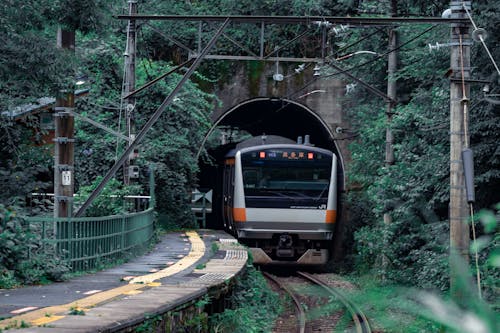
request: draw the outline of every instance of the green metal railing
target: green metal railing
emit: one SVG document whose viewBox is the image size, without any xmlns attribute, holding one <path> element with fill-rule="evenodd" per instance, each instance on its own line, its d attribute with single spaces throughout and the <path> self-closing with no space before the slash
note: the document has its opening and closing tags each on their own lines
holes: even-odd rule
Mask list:
<svg viewBox="0 0 500 333">
<path fill-rule="evenodd" d="M 38 235 L 43 246 L 42 251 L 49 253 L 55 252 L 61 259 L 67 260 L 73 271 L 79 271 L 95 269 L 102 265 L 115 263 L 120 259 L 141 254 L 147 250 L 154 235 L 155 205 L 154 184 L 154 171 L 151 166 L 149 182 L 150 196 L 130 196 L 136 200 L 135 208 L 150 207 L 143 211 L 125 213 L 118 215 L 99 217 L 62 218 L 46 217 L 27 217 L 26 221 L 30 230 Z M 146 203 L 142 203 L 143 198 L 148 198 Z M 137 205 L 137 199 L 141 200 L 141 205 Z"/>
<path fill-rule="evenodd" d="M 31 217 L 26 218 L 32 229 L 37 230 L 39 234 L 44 247 L 50 246 L 54 248 L 57 255 L 69 262 L 73 271 L 93 269 L 105 263 L 111 263 L 132 254 L 137 255 L 145 251 L 148 247 L 154 234 L 154 209 L 150 208 L 142 212 L 102 217 L 68 218 Z"/>
</svg>

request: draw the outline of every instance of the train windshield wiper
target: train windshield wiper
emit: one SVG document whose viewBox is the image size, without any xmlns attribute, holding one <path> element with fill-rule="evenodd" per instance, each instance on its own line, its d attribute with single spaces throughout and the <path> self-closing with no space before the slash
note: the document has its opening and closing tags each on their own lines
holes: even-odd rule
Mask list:
<svg viewBox="0 0 500 333">
<path fill-rule="evenodd" d="M 315 198 L 317 201 L 321 199 L 323 196 L 325 192 L 329 187 L 329 185 L 331 184 L 327 183 L 325 185 L 318 196 Z"/>
</svg>

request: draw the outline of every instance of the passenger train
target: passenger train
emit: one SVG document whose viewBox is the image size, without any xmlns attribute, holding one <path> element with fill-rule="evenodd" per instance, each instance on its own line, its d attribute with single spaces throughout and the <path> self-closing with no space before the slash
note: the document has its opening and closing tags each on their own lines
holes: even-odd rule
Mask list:
<svg viewBox="0 0 500 333">
<path fill-rule="evenodd" d="M 262 138 L 257 137 L 241 142 L 225 156 L 223 163 L 222 210 L 224 226 L 251 250 L 255 264 L 265 264 L 279 262 L 293 262 L 298 264 L 321 265 L 327 262 L 337 216 L 337 157 L 331 151 L 315 147 L 306 142 L 302 144 L 282 137 L 270 136 L 263 142 Z"/>
</svg>

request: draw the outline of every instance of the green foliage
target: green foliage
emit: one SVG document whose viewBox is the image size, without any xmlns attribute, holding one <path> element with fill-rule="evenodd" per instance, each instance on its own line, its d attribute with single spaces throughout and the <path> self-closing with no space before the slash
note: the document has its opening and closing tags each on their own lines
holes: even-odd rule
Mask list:
<svg viewBox="0 0 500 333">
<path fill-rule="evenodd" d="M 416 292 L 413 297 L 416 305 L 425 306 L 416 309 L 415 313 L 445 327 L 447 331 L 464 333 L 483 332 L 490 333 L 497 332 L 500 328 L 500 323 L 498 315 L 498 298 L 494 299 L 496 310 L 492 306 L 486 302 L 478 295 L 477 288 L 471 282 L 471 277 L 468 269 L 468 265 L 458 254 L 453 253 L 451 257 L 451 263 L 452 269 L 455 273 L 454 277 L 456 286 L 456 290 L 452 292 L 453 300 L 448 300 L 433 294 L 425 292 Z"/>
<path fill-rule="evenodd" d="M 218 242 L 212 242 L 211 245 L 211 252 L 212 254 L 216 254 L 219 250 L 219 246 Z"/>
<path fill-rule="evenodd" d="M 222 313 L 213 315 L 210 319 L 210 327 L 213 327 L 215 332 L 267 332 L 271 330 L 278 315 L 281 310 L 280 302 L 278 295 L 271 291 L 262 275 L 252 267 L 247 267 L 243 276 L 237 280 L 231 300 L 232 304 L 238 306 L 234 309 L 227 309 Z"/>
<path fill-rule="evenodd" d="M 78 30 L 85 33 L 92 32 L 104 28 L 105 24 L 109 22 L 110 11 L 109 13 L 109 1 L 101 0 L 74 1 L 68 0 L 58 0 L 53 3 L 54 8 L 54 12 L 51 13 L 64 28 L 75 31 Z"/>
<path fill-rule="evenodd" d="M 133 330 L 136 332 L 155 332 L 158 326 L 162 321 L 162 317 L 158 315 L 145 314 L 144 322 L 138 326 Z"/>
<path fill-rule="evenodd" d="M 500 309 L 499 297 L 500 283 L 500 203 L 496 203 L 495 210 L 489 210 L 483 209 L 474 216 L 474 220 L 476 224 L 476 229 L 482 230 L 481 236 L 478 237 L 476 241 L 471 243 L 471 257 L 474 258 L 477 251 L 478 254 L 478 261 L 480 273 L 480 277 L 482 284 L 482 294 L 484 299 L 492 303 L 497 310 Z"/>
<path fill-rule="evenodd" d="M 194 83 L 187 83 L 174 100 L 173 104 L 169 107 L 151 130 L 141 147 L 140 156 L 150 162 L 154 163 L 156 186 L 156 196 L 157 208 L 159 212 L 177 220 L 182 227 L 190 226 L 193 220 L 189 206 L 190 200 L 190 187 L 196 181 L 197 163 L 195 157 L 204 134 L 208 131 L 210 124 L 209 113 L 212 108 L 213 96 L 200 91 Z M 156 110 L 166 96 L 174 87 L 180 79 L 179 75 L 173 74 L 147 91 L 138 101 L 137 108 L 144 111 L 142 117 L 137 120 L 138 128 L 142 126 L 148 116 Z M 172 66 L 162 62 L 143 61 L 137 68 L 138 82 L 146 82 L 158 76 Z"/>
<path fill-rule="evenodd" d="M 155 167 L 157 209 L 163 218 L 174 223 L 179 227 L 192 226 L 192 218 L 189 206 L 190 198 L 190 186 L 194 183 L 197 170 L 197 163 L 194 159 L 203 136 L 210 126 L 209 112 L 212 110 L 213 96 L 202 92 L 195 84 L 188 82 L 174 100 L 173 104 L 163 114 L 139 147 L 139 159 L 135 161 L 142 169 L 137 183 L 142 185 L 142 192 L 147 192 L 148 168 L 153 163 Z M 124 125 L 120 121 L 124 116 L 119 109 L 119 99 L 122 81 L 121 77 L 123 65 L 122 52 L 118 51 L 124 44 L 123 38 L 111 37 L 104 44 L 91 36 L 87 36 L 84 43 L 94 50 L 87 52 L 84 64 L 85 72 L 90 73 L 93 80 L 91 95 L 79 102 L 78 108 L 91 118 L 111 128 Z M 124 143 L 116 143 L 116 138 L 83 122 L 77 121 L 77 136 L 79 143 L 76 154 L 76 183 L 85 186 L 104 173 L 113 165 L 116 158 L 124 148 Z M 143 127 L 145 123 L 180 79 L 180 75 L 173 74 L 138 95 L 134 116 L 137 130 Z M 136 64 L 136 86 L 140 86 L 152 80 L 172 68 L 172 64 L 161 61 L 143 60 Z M 205 76 L 196 74 L 196 80 L 202 82 L 206 80 Z"/>
<path fill-rule="evenodd" d="M 359 290 L 348 291 L 350 298 L 364 310 L 372 320 L 375 326 L 386 332 L 399 332 L 403 326 L 405 332 L 439 331 L 462 332 L 498 332 L 500 323 L 498 316 L 499 303 L 498 292 L 499 270 L 498 255 L 498 226 L 500 222 L 500 217 L 498 213 L 500 205 L 496 205 L 496 212 L 489 210 L 483 210 L 476 214 L 477 227 L 482 227 L 484 234 L 481 238 L 490 237 L 481 242 L 482 246 L 476 245 L 480 253 L 480 268 L 482 279 L 482 299 L 478 294 L 478 289 L 467 263 L 454 252 L 451 256 L 451 269 L 454 274 L 455 288 L 451 293 L 452 298 L 425 291 L 396 286 L 392 284 L 387 284 L 382 285 L 374 280 L 372 275 L 354 279 L 359 286 Z M 408 274 L 416 279 L 433 275 L 426 272 L 409 272 L 405 269 L 400 271 L 401 274 Z M 421 260 L 435 251 L 426 254 L 422 253 L 418 256 Z M 434 283 L 425 286 L 427 290 L 431 289 Z M 429 269 L 430 265 L 424 265 L 421 269 Z M 443 270 L 437 267 L 437 271 Z M 426 243 L 431 243 L 428 239 Z"/>
<path fill-rule="evenodd" d="M 68 314 L 71 315 L 85 315 L 85 311 L 81 308 L 77 306 L 74 306 L 70 307 Z"/>
<path fill-rule="evenodd" d="M 449 35 L 449 27 L 435 27 L 426 32 L 427 26 L 400 26 L 398 30 L 402 47 L 399 51 L 398 70 L 396 74 L 398 99 L 402 102 L 395 108 L 390 126 L 394 137 L 395 165 L 385 165 L 384 161 L 386 118 L 385 105 L 358 89 L 354 90 L 351 121 L 359 136 L 351 145 L 353 160 L 350 166 L 350 184 L 358 190 L 348 194 L 349 205 L 361 208 L 353 210 L 350 228 L 354 228 L 353 255 L 357 268 L 363 271 L 371 271 L 390 280 L 419 287 L 444 289 L 448 288 L 449 271 L 447 260 L 449 251 L 448 226 L 449 176 L 449 80 L 444 76 L 449 67 L 449 53 L 442 50 L 429 53 L 427 43 L 443 40 Z M 488 207 L 500 200 L 499 192 L 490 189 L 500 187 L 500 162 L 498 156 L 498 137 L 500 122 L 497 106 L 491 105 L 482 99 L 481 87 L 472 85 L 471 89 L 470 122 L 471 145 L 475 155 L 476 193 L 476 207 Z M 352 56 L 342 64 L 352 66 L 354 74 L 377 86 L 388 79 L 380 75 L 386 72 L 385 65 L 375 64 L 363 65 L 364 59 Z M 398 1 L 399 13 L 426 15 L 442 12 L 450 3 L 435 3 L 428 8 L 421 2 Z M 491 26 L 491 14 L 499 10 L 481 1 L 474 4 L 478 9 L 474 15 L 475 20 L 484 24 L 493 31 L 499 28 Z M 493 70 L 490 61 L 485 59 L 481 45 L 475 44 L 473 48 L 473 63 L 484 72 Z M 384 53 L 370 40 L 359 43 L 356 48 Z M 343 42 L 347 44 L 362 37 L 362 33 L 353 32 Z M 485 243 L 484 232 L 480 227 L 478 247 Z M 383 223 L 383 214 L 389 214 L 392 220 L 390 225 Z M 490 276 L 492 270 L 483 265 L 481 271 Z M 498 38 L 494 37 L 488 42 L 496 45 Z M 367 5 L 376 3 L 369 1 L 363 3 Z M 486 259 L 484 255 L 480 259 L 484 263 Z M 386 90 L 383 84 L 379 89 Z"/>
<path fill-rule="evenodd" d="M 23 284 L 36 284 L 62 280 L 69 271 L 69 265 L 55 255 L 55 250 L 49 246 L 42 243 L 39 231 L 35 226 L 27 225 L 24 219 L 16 215 L 16 211 L 10 207 L 6 207 L 0 204 L 0 288 L 11 288 Z"/>
<path fill-rule="evenodd" d="M 86 216 L 104 216 L 121 214 L 126 211 L 127 207 L 124 196 L 129 195 L 134 195 L 140 192 L 140 185 L 135 185 L 125 186 L 116 179 L 111 179 L 104 188 L 101 193 L 92 204 L 85 212 Z M 80 198 L 86 200 L 92 191 L 99 185 L 102 180 L 102 177 L 97 177 L 93 184 L 81 187 L 79 192 Z"/>
<path fill-rule="evenodd" d="M 351 193 L 348 199 L 352 204 L 368 206 L 364 210 L 356 210 L 354 220 L 362 219 L 368 225 L 354 232 L 357 252 L 356 260 L 360 269 L 375 267 L 375 271 L 381 274 L 383 268 L 387 277 L 401 283 L 416 283 L 423 288 L 433 286 L 444 290 L 447 286 L 447 264 L 446 259 L 448 247 L 447 224 L 439 215 L 445 209 L 448 198 L 446 182 L 448 178 L 447 165 L 448 161 L 443 150 L 448 148 L 442 144 L 447 134 L 443 131 L 428 133 L 428 129 L 439 127 L 445 121 L 443 113 L 439 111 L 446 102 L 447 97 L 438 86 L 428 91 L 418 90 L 410 104 L 398 108 L 392 124 L 396 144 L 394 145 L 397 163 L 388 167 L 383 164 L 384 134 L 386 125 L 384 112 L 380 112 L 373 117 L 363 107 L 357 116 L 360 128 L 360 141 L 351 145 L 353 158 L 351 183 L 364 185 L 365 191 Z M 381 216 L 387 212 L 391 213 L 394 222 L 389 225 L 382 223 Z M 389 263 L 389 267 L 382 267 L 382 256 L 386 257 Z M 367 208 L 379 218 L 374 218 L 365 213 Z"/>
<path fill-rule="evenodd" d="M 38 120 L 28 117 L 20 123 L 0 122 L 0 138 L 3 144 L 0 147 L 0 181 L 3 191 L 0 192 L 0 203 L 7 205 L 16 205 L 18 210 L 26 203 L 26 197 L 33 192 L 45 192 L 47 188 L 52 184 L 48 181 L 52 175 L 51 166 L 53 162 L 51 155 L 50 147 L 44 146 L 36 146 L 32 144 L 42 132 L 39 127 Z"/>
<path fill-rule="evenodd" d="M 381 331 L 388 333 L 393 333 L 406 332 L 410 333 L 429 332 L 439 332 L 441 325 L 421 316 L 422 306 L 414 301 L 415 290 L 408 289 L 395 284 L 384 283 L 383 285 L 374 280 L 372 275 L 360 275 L 362 276 L 349 277 L 357 286 L 357 288 L 344 289 L 340 290 L 343 295 L 356 305 L 369 319 L 372 330 L 376 332 Z M 321 307 L 315 311 L 319 313 L 344 311 L 342 304 L 335 299 L 332 299 L 330 304 Z M 336 331 L 347 331 L 352 323 L 352 319 L 346 311 L 336 328 Z"/>
<path fill-rule="evenodd" d="M 5 111 L 44 96 L 51 96 L 67 83 L 64 77 L 73 64 L 72 56 L 56 48 L 55 29 L 51 26 L 47 9 L 52 8 L 49 1 L 38 1 L 30 0 L 24 1 L 20 4 L 12 0 L 1 2 L 0 7 L 1 16 L 0 21 L 0 110 Z"/>
</svg>

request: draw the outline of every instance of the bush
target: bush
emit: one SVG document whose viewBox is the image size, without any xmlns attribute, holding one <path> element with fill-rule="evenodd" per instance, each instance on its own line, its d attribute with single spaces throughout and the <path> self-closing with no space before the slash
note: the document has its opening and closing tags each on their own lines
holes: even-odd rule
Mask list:
<svg viewBox="0 0 500 333">
<path fill-rule="evenodd" d="M 55 249 L 48 246 L 43 246 L 41 239 L 35 228 L 30 227 L 23 218 L 16 216 L 16 212 L 14 209 L 0 205 L 0 288 L 12 288 L 24 284 L 30 284 L 47 283 L 51 281 L 61 281 L 69 270 L 69 265 L 55 254 Z"/>
<path fill-rule="evenodd" d="M 136 185 L 124 186 L 122 183 L 115 179 L 111 179 L 106 185 L 101 193 L 93 202 L 85 212 L 85 216 L 105 216 L 121 214 L 126 210 L 124 203 L 124 197 L 127 195 L 135 195 L 142 192 L 141 185 Z M 79 193 L 80 198 L 87 199 L 95 188 L 99 185 L 103 177 L 97 177 L 92 185 L 80 187 Z"/>
<path fill-rule="evenodd" d="M 250 266 L 241 278 L 237 279 L 237 281 L 234 292 L 231 298 L 231 303 L 238 307 L 234 309 L 227 309 L 222 313 L 213 315 L 210 319 L 210 327 L 216 327 L 216 332 L 240 332 L 244 333 L 253 332 L 270 332 L 278 315 L 281 311 L 281 308 L 279 296 L 270 290 L 263 276 L 254 268 Z"/>
</svg>

